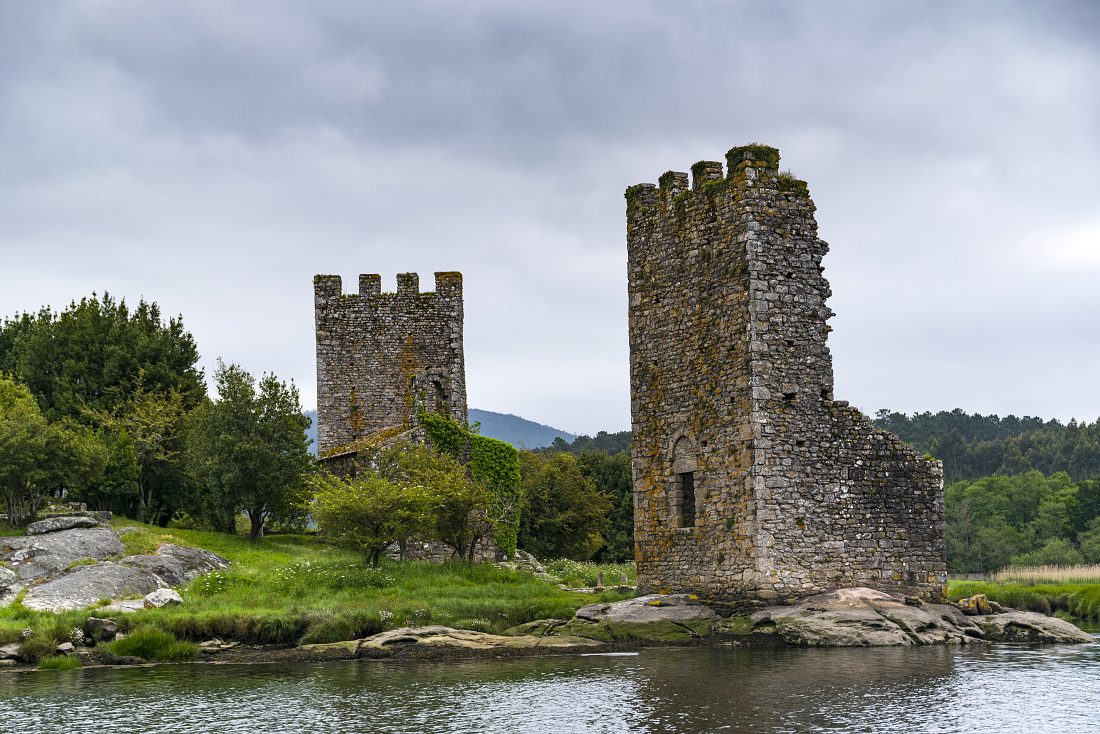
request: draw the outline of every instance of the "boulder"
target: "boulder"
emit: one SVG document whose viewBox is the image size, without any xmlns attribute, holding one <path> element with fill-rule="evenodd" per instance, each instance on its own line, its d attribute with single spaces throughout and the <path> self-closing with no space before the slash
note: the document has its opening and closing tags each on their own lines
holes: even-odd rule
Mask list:
<svg viewBox="0 0 1100 734">
<path fill-rule="evenodd" d="M 99 600 L 148 594 L 158 588 L 159 584 L 154 576 L 143 570 L 108 562 L 103 562 L 90 565 L 78 566 L 64 574 L 36 586 L 31 586 L 23 598 L 23 605 L 33 610 L 57 612 L 80 609 L 95 605 Z"/>
<path fill-rule="evenodd" d="M 12 643 L 6 645 L 0 646 L 0 660 L 14 660 L 18 658 L 21 646 L 20 643 Z"/>
<path fill-rule="evenodd" d="M 155 555 L 144 555 L 126 556 L 119 561 L 120 564 L 141 568 L 156 576 L 164 586 L 182 586 L 203 574 L 216 570 L 228 568 L 231 564 L 228 560 L 210 551 L 197 548 L 190 548 L 166 543 L 159 546 Z"/>
<path fill-rule="evenodd" d="M 88 617 L 85 622 L 83 629 L 85 635 L 85 639 L 94 642 L 106 642 L 114 640 L 118 629 L 117 623 L 112 619 L 108 618 Z"/>
<path fill-rule="evenodd" d="M 592 604 L 577 610 L 573 619 L 554 632 L 606 641 L 634 640 L 677 641 L 709 636 L 718 617 L 711 608 L 701 604 L 693 597 L 685 594 L 673 595 L 652 594 L 618 602 Z"/>
<path fill-rule="evenodd" d="M 961 599 L 955 604 L 963 613 L 968 616 L 987 615 L 992 613 L 991 604 L 988 598 L 985 594 L 979 594 Z"/>
<path fill-rule="evenodd" d="M 73 563 L 90 559 L 101 560 L 122 555 L 126 551 L 115 532 L 106 527 L 69 529 L 32 536 L 0 538 L 0 559 L 25 582 L 65 570 Z"/>
<path fill-rule="evenodd" d="M 26 532 L 28 536 L 44 534 L 77 528 L 91 528 L 99 526 L 99 522 L 92 517 L 80 516 L 61 516 L 53 517 L 30 523 L 27 527 Z"/>
<path fill-rule="evenodd" d="M 1096 642 L 1095 638 L 1067 621 L 1054 617 L 1049 617 L 1040 613 L 1014 610 L 1007 610 L 1000 613 L 980 616 L 974 620 L 984 632 L 987 640 L 1003 642 L 1040 643 L 1091 643 Z"/>
<path fill-rule="evenodd" d="M 171 605 L 177 605 L 182 603 L 182 598 L 175 590 L 168 588 L 160 588 L 148 594 L 143 600 L 144 608 L 149 609 L 160 608 Z"/>
<path fill-rule="evenodd" d="M 116 601 L 110 604 L 97 608 L 96 611 L 101 614 L 125 614 L 132 613 L 144 610 L 145 608 L 143 599 L 129 600 Z M 122 633 L 118 633 L 116 639 L 122 638 Z"/>
<path fill-rule="evenodd" d="M 19 583 L 19 577 L 12 571 L 6 567 L 0 566 L 0 590 L 4 590 L 16 585 Z"/>
<path fill-rule="evenodd" d="M 981 633 L 968 622 L 965 629 L 958 626 L 954 616 L 957 612 L 941 605 L 923 605 L 919 607 L 907 605 L 902 597 L 863 587 L 835 590 L 812 596 L 790 606 L 768 607 L 751 615 L 752 626 L 749 631 L 774 633 L 787 644 L 803 646 L 902 646 L 940 644 L 964 644 L 978 639 Z"/>
<path fill-rule="evenodd" d="M 59 654 L 65 655 L 70 654 L 74 651 L 74 646 L 72 642 L 64 642 L 56 645 L 55 651 Z"/>
</svg>

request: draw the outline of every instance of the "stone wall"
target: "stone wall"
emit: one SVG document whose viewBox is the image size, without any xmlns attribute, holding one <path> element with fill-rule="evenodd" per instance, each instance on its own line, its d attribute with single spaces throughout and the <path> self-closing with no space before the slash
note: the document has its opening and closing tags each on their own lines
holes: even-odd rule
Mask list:
<svg viewBox="0 0 1100 734">
<path fill-rule="evenodd" d="M 806 183 L 778 172 L 779 151 L 765 146 L 745 146 L 727 153 L 728 175 L 719 162 L 697 162 L 691 174 L 670 172 L 660 177 L 659 188 L 646 183 L 627 189 L 628 269 L 636 552 L 640 590 L 690 591 L 719 600 L 790 600 L 831 588 L 862 585 L 938 599 L 946 577 L 941 469 L 842 401 L 834 401 L 831 358 L 827 345 L 830 289 L 820 266 L 828 247 L 818 236 Z"/>
<path fill-rule="evenodd" d="M 397 293 L 382 293 L 380 275 L 360 275 L 358 294 L 343 294 L 340 276 L 318 275 L 314 277 L 318 392 L 318 452 L 323 455 L 388 430 L 400 431 L 414 424 L 418 405 L 432 411 L 447 412 L 464 425 L 467 419 L 463 342 L 462 274 L 456 272 L 435 272 L 435 292 L 420 292 L 418 276 L 413 273 L 399 274 Z"/>
</svg>

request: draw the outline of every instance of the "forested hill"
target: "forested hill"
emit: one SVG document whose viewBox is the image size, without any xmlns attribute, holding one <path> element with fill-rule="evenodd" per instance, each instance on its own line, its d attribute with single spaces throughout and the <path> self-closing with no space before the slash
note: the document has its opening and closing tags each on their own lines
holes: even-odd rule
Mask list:
<svg viewBox="0 0 1100 734">
<path fill-rule="evenodd" d="M 1035 469 L 1047 475 L 1064 470 L 1076 481 L 1100 476 L 1100 420 L 1092 424 L 1071 421 L 1065 424 L 1055 420 L 1043 420 L 1039 418 L 972 414 L 957 409 L 951 412 L 904 414 L 881 409 L 876 415 L 875 424 L 896 434 L 922 451 L 929 453 L 944 462 L 945 480 L 975 479 L 996 474 L 1013 475 Z"/>
<path fill-rule="evenodd" d="M 468 414 L 470 424 L 480 423 L 480 434 L 492 438 L 504 441 L 519 448 L 534 449 L 548 446 L 557 439 L 572 441 L 577 437 L 568 432 L 510 414 L 470 408 Z"/>
</svg>

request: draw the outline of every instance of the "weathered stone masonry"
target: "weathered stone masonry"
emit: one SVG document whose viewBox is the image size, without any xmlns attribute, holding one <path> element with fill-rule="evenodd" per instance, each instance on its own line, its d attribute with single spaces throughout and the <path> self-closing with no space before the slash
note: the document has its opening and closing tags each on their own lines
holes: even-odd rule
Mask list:
<svg viewBox="0 0 1100 734">
<path fill-rule="evenodd" d="M 818 238 L 813 205 L 805 183 L 778 171 L 779 151 L 765 146 L 745 146 L 727 153 L 728 175 L 719 162 L 695 163 L 691 174 L 666 172 L 658 185 L 642 184 L 627 189 L 628 270 L 636 553 L 641 591 L 690 591 L 715 600 L 790 600 L 831 588 L 859 585 L 939 599 L 946 576 L 941 467 L 873 424 L 849 404 L 834 400 L 831 356 L 826 345 L 829 287 L 820 267 L 828 245 Z"/>
<path fill-rule="evenodd" d="M 380 275 L 359 275 L 359 294 L 343 294 L 340 276 L 318 275 L 314 277 L 318 392 L 318 450 L 321 456 L 384 431 L 415 426 L 417 406 L 431 411 L 448 413 L 464 425 L 467 419 L 463 342 L 462 274 L 455 272 L 435 273 L 435 292 L 420 292 L 418 276 L 413 273 L 399 274 L 397 293 L 382 293 Z"/>
</svg>

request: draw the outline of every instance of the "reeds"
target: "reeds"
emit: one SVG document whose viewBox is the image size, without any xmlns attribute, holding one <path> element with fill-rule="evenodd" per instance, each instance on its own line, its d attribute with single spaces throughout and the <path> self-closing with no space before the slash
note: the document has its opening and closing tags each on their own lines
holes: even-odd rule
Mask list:
<svg viewBox="0 0 1100 734">
<path fill-rule="evenodd" d="M 1083 584 L 1094 583 L 1100 583 L 1100 564 L 1088 565 L 1063 566 L 1057 565 L 1023 566 L 1009 566 L 990 575 L 989 580 L 1004 583 L 1039 584 L 1079 583 Z"/>
</svg>

